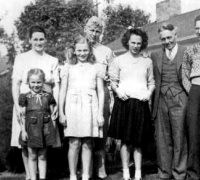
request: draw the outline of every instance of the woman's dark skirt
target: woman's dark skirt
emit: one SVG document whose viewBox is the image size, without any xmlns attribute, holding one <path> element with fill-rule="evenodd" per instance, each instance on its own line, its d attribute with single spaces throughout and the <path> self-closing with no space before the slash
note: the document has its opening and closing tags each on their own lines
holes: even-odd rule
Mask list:
<svg viewBox="0 0 200 180">
<path fill-rule="evenodd" d="M 121 140 L 122 142 L 133 146 L 131 147 L 136 147 L 145 148 L 148 143 L 148 132 L 150 125 L 150 111 L 148 103 L 148 101 L 144 102 L 137 99 L 132 98 L 125 101 L 123 101 L 116 97 L 111 117 L 109 131 L 108 136 L 112 138 Z"/>
</svg>

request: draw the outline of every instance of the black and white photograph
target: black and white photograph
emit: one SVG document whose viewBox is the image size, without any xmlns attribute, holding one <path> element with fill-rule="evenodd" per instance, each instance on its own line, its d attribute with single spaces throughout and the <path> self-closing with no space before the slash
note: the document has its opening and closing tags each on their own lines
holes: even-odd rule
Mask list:
<svg viewBox="0 0 200 180">
<path fill-rule="evenodd" d="M 0 180 L 200 180 L 200 1 L 196 0 L 0 0 Z"/>
</svg>

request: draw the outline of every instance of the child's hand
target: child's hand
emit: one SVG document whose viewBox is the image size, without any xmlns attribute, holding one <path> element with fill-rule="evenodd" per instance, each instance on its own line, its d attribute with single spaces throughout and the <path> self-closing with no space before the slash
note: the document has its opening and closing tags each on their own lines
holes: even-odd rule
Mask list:
<svg viewBox="0 0 200 180">
<path fill-rule="evenodd" d="M 58 117 L 58 106 L 56 105 L 53 110 L 53 112 L 51 116 L 51 117 L 53 121 L 57 119 Z"/>
<path fill-rule="evenodd" d="M 52 114 L 51 117 L 52 121 L 55 121 L 57 118 L 55 114 Z"/>
<path fill-rule="evenodd" d="M 152 92 L 148 91 L 142 100 L 143 102 L 148 101 L 149 101 L 151 97 L 151 93 Z"/>
<path fill-rule="evenodd" d="M 124 101 L 126 101 L 129 97 L 129 95 L 124 92 L 124 91 L 119 88 L 116 89 L 116 93 L 118 97 L 118 98 Z"/>
<path fill-rule="evenodd" d="M 121 140 L 117 139 L 116 141 L 115 139 L 116 147 L 116 151 L 120 151 L 121 147 Z"/>
<path fill-rule="evenodd" d="M 22 139 L 23 141 L 27 141 L 28 137 L 28 136 L 26 131 L 22 131 Z"/>
<path fill-rule="evenodd" d="M 98 123 L 99 127 L 103 127 L 104 123 L 104 119 L 103 115 L 99 115 L 98 118 Z"/>
<path fill-rule="evenodd" d="M 65 115 L 63 114 L 59 116 L 59 120 L 60 124 L 64 126 L 65 127 L 67 127 L 67 119 Z"/>
<path fill-rule="evenodd" d="M 56 129 L 56 121 L 52 119 L 54 129 L 55 127 Z"/>
<path fill-rule="evenodd" d="M 112 113 L 113 108 L 114 104 L 114 97 L 111 97 L 110 101 L 109 106 L 110 113 Z"/>
<path fill-rule="evenodd" d="M 108 137 L 107 136 L 106 145 L 106 151 L 108 152 L 112 144 L 113 140 L 112 138 Z"/>
<path fill-rule="evenodd" d="M 23 113 L 23 111 L 21 107 L 17 106 L 15 106 L 15 108 L 17 116 L 18 123 L 21 124 L 22 120 L 21 118 L 24 116 Z"/>
</svg>

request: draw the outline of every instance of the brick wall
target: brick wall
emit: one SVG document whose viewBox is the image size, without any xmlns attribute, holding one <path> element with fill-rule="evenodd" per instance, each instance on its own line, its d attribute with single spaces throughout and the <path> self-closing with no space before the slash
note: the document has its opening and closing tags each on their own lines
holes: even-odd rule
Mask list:
<svg viewBox="0 0 200 180">
<path fill-rule="evenodd" d="M 166 0 L 156 4 L 156 18 L 157 22 L 164 21 L 168 19 L 173 16 L 181 14 L 181 0 Z"/>
</svg>

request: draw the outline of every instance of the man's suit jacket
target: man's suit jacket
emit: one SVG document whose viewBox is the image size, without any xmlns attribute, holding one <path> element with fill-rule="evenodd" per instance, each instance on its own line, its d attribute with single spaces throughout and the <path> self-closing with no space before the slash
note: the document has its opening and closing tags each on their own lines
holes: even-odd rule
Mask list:
<svg viewBox="0 0 200 180">
<path fill-rule="evenodd" d="M 151 54 L 151 58 L 153 62 L 153 67 L 155 82 L 156 87 L 155 91 L 153 95 L 152 108 L 152 118 L 154 119 L 156 118 L 158 106 L 161 89 L 161 80 L 162 68 L 163 60 L 166 55 L 165 54 L 165 50 L 163 49 L 161 49 L 156 52 L 152 52 Z M 182 47 L 183 46 L 178 45 L 178 50 L 176 55 L 175 58 L 177 58 L 177 72 L 180 85 L 183 87 L 182 84 L 181 68 L 183 57 L 184 52 L 186 48 Z M 183 89 L 185 92 L 184 88 Z"/>
</svg>

